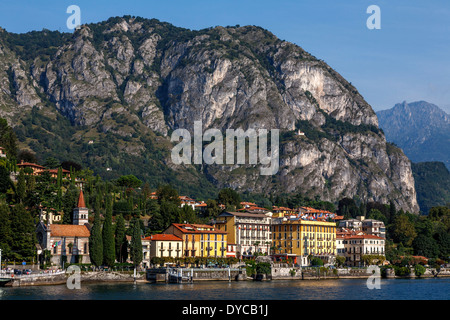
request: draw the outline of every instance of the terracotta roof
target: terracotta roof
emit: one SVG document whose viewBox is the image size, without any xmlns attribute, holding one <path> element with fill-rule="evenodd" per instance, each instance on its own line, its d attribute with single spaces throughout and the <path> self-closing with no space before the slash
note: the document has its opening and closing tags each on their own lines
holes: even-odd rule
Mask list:
<svg viewBox="0 0 450 320">
<path fill-rule="evenodd" d="M 288 211 L 293 211 L 293 209 L 285 207 L 281 207 L 273 206 L 273 210 L 275 211 L 279 210 Z"/>
<path fill-rule="evenodd" d="M 345 239 L 370 239 L 385 240 L 385 239 L 374 235 L 362 234 L 348 234 L 342 233 L 344 234 L 338 234 L 337 232 L 337 237 Z"/>
<path fill-rule="evenodd" d="M 80 208 L 86 208 L 84 197 L 83 191 L 81 189 L 80 191 L 77 207 Z"/>
<path fill-rule="evenodd" d="M 199 207 L 207 207 L 207 204 L 205 203 L 200 203 L 202 204 L 197 204 L 194 206 Z"/>
<path fill-rule="evenodd" d="M 228 232 L 217 230 L 217 229 L 210 225 L 194 224 L 179 224 L 173 223 L 172 225 L 179 230 L 184 233 L 195 233 L 199 234 L 204 233 L 221 233 L 225 234 Z M 204 229 L 202 228 L 206 228 L 209 230 L 201 230 L 199 229 Z"/>
<path fill-rule="evenodd" d="M 34 167 L 42 169 L 47 169 L 44 167 L 34 163 L 22 162 L 18 164 L 17 165 L 17 166 L 32 167 Z"/>
<path fill-rule="evenodd" d="M 145 238 L 145 240 L 160 241 L 182 241 L 182 239 L 172 234 L 156 234 Z"/>
<path fill-rule="evenodd" d="M 88 229 L 85 225 L 69 225 L 51 224 L 50 227 L 51 232 L 51 236 L 56 237 L 88 237 L 90 236 L 90 232 Z"/>
<path fill-rule="evenodd" d="M 58 169 L 47 169 L 44 171 L 47 171 L 51 173 L 58 173 Z M 65 169 L 62 169 L 62 173 L 70 173 L 70 171 Z"/>
<path fill-rule="evenodd" d="M 231 215 L 235 216 L 246 217 L 267 218 L 267 216 L 265 214 L 261 213 L 256 213 L 238 212 L 225 212 L 221 214 L 218 216 L 223 216 L 228 214 Z"/>
<path fill-rule="evenodd" d="M 240 202 L 241 205 L 243 205 L 256 206 L 256 204 L 251 202 Z"/>
<path fill-rule="evenodd" d="M 250 211 L 254 210 L 257 211 L 255 210 L 265 211 L 269 211 L 268 209 L 260 207 L 255 206 L 251 206 L 247 208 L 238 209 L 238 211 Z"/>
</svg>

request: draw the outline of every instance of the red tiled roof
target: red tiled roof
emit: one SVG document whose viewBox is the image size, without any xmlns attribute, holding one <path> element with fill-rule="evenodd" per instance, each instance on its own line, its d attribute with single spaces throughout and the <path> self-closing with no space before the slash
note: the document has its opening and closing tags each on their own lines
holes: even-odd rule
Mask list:
<svg viewBox="0 0 450 320">
<path fill-rule="evenodd" d="M 228 232 L 218 230 L 210 225 L 194 224 L 179 224 L 173 223 L 172 225 L 179 230 L 184 233 L 195 233 L 199 234 L 204 233 L 221 233 L 225 234 Z M 200 228 L 208 228 L 208 230 L 197 230 Z"/>
<path fill-rule="evenodd" d="M 50 227 L 51 232 L 51 236 L 56 237 L 88 237 L 90 236 L 90 232 L 88 229 L 85 225 L 69 225 L 51 224 Z"/>
<path fill-rule="evenodd" d="M 45 167 L 39 165 L 34 163 L 22 162 L 16 165 L 18 166 L 29 167 L 33 167 L 43 169 L 45 169 Z"/>
<path fill-rule="evenodd" d="M 156 234 L 145 238 L 145 240 L 160 241 L 182 241 L 182 239 L 172 234 Z"/>
<path fill-rule="evenodd" d="M 385 239 L 374 235 L 362 234 L 361 235 L 355 234 L 348 234 L 342 233 L 344 234 L 337 234 L 337 238 L 338 237 L 346 239 L 372 239 L 383 240 Z"/>
<path fill-rule="evenodd" d="M 51 173 L 58 173 L 58 169 L 47 169 L 45 170 Z M 70 171 L 65 169 L 62 169 L 62 173 L 70 173 Z"/>
<path fill-rule="evenodd" d="M 241 206 L 242 205 L 257 206 L 256 205 L 255 203 L 247 202 L 240 202 Z"/>
<path fill-rule="evenodd" d="M 207 207 L 207 204 L 206 203 L 203 203 L 195 205 L 197 207 Z"/>
</svg>

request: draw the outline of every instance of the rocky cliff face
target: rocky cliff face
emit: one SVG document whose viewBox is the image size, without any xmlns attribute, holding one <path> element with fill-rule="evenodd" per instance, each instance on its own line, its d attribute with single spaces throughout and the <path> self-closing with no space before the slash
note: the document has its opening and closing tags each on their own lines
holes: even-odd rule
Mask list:
<svg viewBox="0 0 450 320">
<path fill-rule="evenodd" d="M 148 157 L 149 148 L 142 138 L 145 132 L 153 138 L 151 145 L 158 145 L 162 153 L 150 165 L 163 165 L 177 172 L 192 172 L 192 166 L 176 166 L 169 160 L 170 132 L 178 128 L 192 130 L 194 121 L 202 120 L 204 130 L 209 128 L 228 129 L 281 129 L 280 168 L 276 176 L 261 176 L 255 165 L 204 165 L 194 170 L 220 188 L 230 186 L 238 190 L 262 193 L 299 192 L 333 201 L 345 197 L 358 197 L 363 200 L 387 202 L 390 198 L 407 211 L 417 212 L 418 208 L 410 163 L 402 151 L 386 143 L 383 132 L 379 130 L 376 114 L 355 88 L 330 67 L 294 44 L 277 39 L 272 33 L 257 27 L 219 27 L 197 31 L 186 30 L 155 20 L 125 17 L 111 19 L 103 23 L 87 25 L 52 46 L 57 50 L 47 56 L 16 48 L 19 36 L 0 31 L 1 93 L 0 97 L 1 115 L 14 122 L 33 107 L 51 112 L 52 108 L 69 119 L 78 132 L 73 141 L 82 145 L 97 135 L 112 135 L 122 138 L 119 150 L 144 158 Z M 306 135 L 296 135 L 299 129 Z"/>
</svg>

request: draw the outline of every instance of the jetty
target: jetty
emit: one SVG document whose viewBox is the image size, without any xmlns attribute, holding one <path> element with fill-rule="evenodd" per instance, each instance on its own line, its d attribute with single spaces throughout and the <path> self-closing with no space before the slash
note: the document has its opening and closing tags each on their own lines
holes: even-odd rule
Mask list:
<svg viewBox="0 0 450 320">
<path fill-rule="evenodd" d="M 65 271 L 57 271 L 59 272 L 46 273 L 42 273 L 22 274 L 18 275 L 11 273 L 12 274 L 2 273 L 0 276 L 0 287 L 15 287 L 26 286 L 43 285 L 47 285 L 62 284 L 66 282 L 66 275 Z"/>
<path fill-rule="evenodd" d="M 229 281 L 233 281 L 244 280 L 246 277 L 246 270 L 237 268 L 187 268 L 168 267 L 164 268 L 151 268 L 147 269 L 146 276 L 147 281 L 152 282 L 181 283 L 191 283 L 195 281 L 206 281 L 210 280 Z"/>
</svg>

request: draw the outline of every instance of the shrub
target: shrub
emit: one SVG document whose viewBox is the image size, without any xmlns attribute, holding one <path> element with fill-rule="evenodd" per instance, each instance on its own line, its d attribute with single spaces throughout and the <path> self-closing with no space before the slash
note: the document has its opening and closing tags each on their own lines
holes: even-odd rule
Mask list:
<svg viewBox="0 0 450 320">
<path fill-rule="evenodd" d="M 315 257 L 310 260 L 312 266 L 323 266 L 324 264 L 323 260 L 319 258 Z"/>
<path fill-rule="evenodd" d="M 426 270 L 425 267 L 419 264 L 416 264 L 414 267 L 415 275 L 419 277 L 423 275 L 424 274 Z"/>
</svg>

